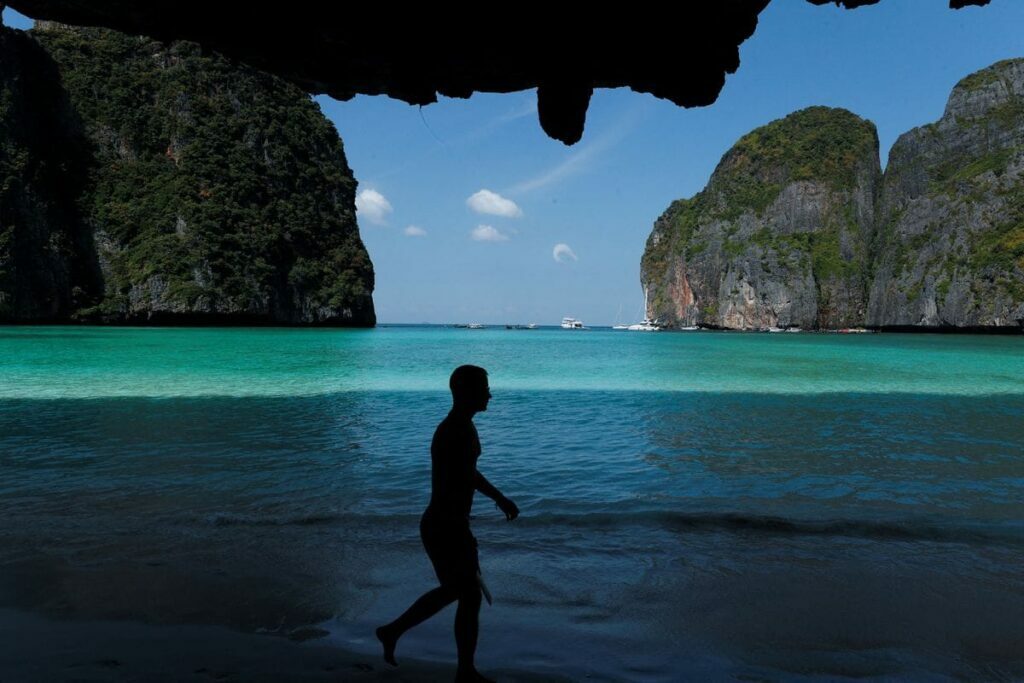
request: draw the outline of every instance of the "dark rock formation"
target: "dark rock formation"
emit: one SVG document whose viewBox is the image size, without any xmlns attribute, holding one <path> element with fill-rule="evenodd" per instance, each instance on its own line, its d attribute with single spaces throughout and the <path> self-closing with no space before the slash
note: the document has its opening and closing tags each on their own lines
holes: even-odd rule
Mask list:
<svg viewBox="0 0 1024 683">
<path fill-rule="evenodd" d="M 704 190 L 691 199 L 675 201 L 655 224 L 641 263 L 641 281 L 650 290 L 648 314 L 673 327 L 694 324 L 743 330 L 770 327 L 840 328 L 865 325 L 873 328 L 992 331 L 1017 330 L 1024 324 L 1024 59 L 1004 61 L 962 79 L 952 92 L 941 120 L 904 133 L 892 148 L 884 177 L 880 183 L 874 126 L 847 112 L 818 107 L 801 111 L 747 134 L 725 155 Z"/>
<path fill-rule="evenodd" d="M 228 7 L 194 0 L 9 0 L 10 6 L 31 17 L 79 25 L 103 26 L 167 41 L 185 39 L 291 80 L 307 90 L 346 100 L 356 94 L 386 94 L 413 104 L 433 103 L 439 95 L 468 98 L 473 92 L 509 92 L 538 87 L 541 124 L 549 135 L 570 144 L 580 139 L 592 89 L 628 87 L 689 107 L 714 103 L 727 75 L 739 67 L 738 46 L 752 34 L 767 0 L 691 0 L 652 11 L 597 11 L 548 3 L 486 6 L 467 11 L 463 5 L 408 4 L 387 12 L 380 5 L 294 0 L 286 6 L 287 20 L 274 6 L 232 5 Z M 950 7 L 985 3 L 989 0 L 950 0 Z M 840 0 L 848 9 L 874 0 Z M 831 0 L 810 0 L 820 5 Z"/>
<path fill-rule="evenodd" d="M 12 302 L 0 311 L 3 320 L 78 319 L 117 323 L 236 323 L 373 325 L 373 270 L 355 225 L 354 183 L 336 130 L 303 91 L 279 78 L 203 54 L 191 43 L 165 44 L 101 29 L 75 29 L 49 23 L 31 35 L 0 28 L 4 45 L 17 45 L 20 58 L 0 62 L 4 101 L 0 122 L 14 122 L 0 131 L 0 143 L 16 151 L 0 158 L 6 177 L 1 213 L 15 246 L 0 252 L 0 301 Z M 49 65 L 44 79 L 28 70 L 29 58 Z M 16 124 L 32 120 L 36 128 Z"/>
<path fill-rule="evenodd" d="M 863 324 L 866 308 L 868 253 L 874 217 L 874 199 L 880 179 L 877 136 L 874 125 L 844 110 L 813 106 L 748 133 L 723 157 L 705 189 L 693 198 L 675 202 L 656 223 L 642 261 L 641 278 L 649 293 L 648 316 L 673 326 L 698 325 L 736 329 L 755 329 L 771 327 L 835 328 Z"/>
<path fill-rule="evenodd" d="M 871 290 L 868 325 L 883 327 L 927 326 L 984 328 L 1016 325 L 1024 316 L 1024 59 L 1004 61 L 962 79 L 952 91 L 941 120 L 907 132 L 898 139 L 891 151 L 878 213 L 877 266 Z"/>
<path fill-rule="evenodd" d="M 847 9 L 854 9 L 858 7 L 877 4 L 880 0 L 807 0 L 816 5 L 834 4 L 837 6 L 841 6 Z M 967 6 L 983 6 L 988 5 L 991 0 L 949 0 L 949 7 L 952 9 L 961 9 Z"/>
<path fill-rule="evenodd" d="M 77 120 L 60 85 L 56 64 L 38 44 L 24 33 L 0 28 L 0 320 L 56 320 L 67 317 L 75 308 L 94 303 L 99 287 L 89 256 L 91 252 L 89 236 L 78 216 L 75 199 L 86 176 L 87 149 L 79 133 Z"/>
<path fill-rule="evenodd" d="M 287 5 L 288 21 L 277 11 L 218 11 L 210 3 L 191 0 L 18 0 L 9 4 L 28 16 L 79 25 L 103 26 L 167 41 L 185 39 L 290 80 L 310 92 L 325 93 L 343 101 L 357 94 L 384 94 L 418 105 L 434 103 L 439 95 L 468 98 L 474 92 L 513 92 L 538 87 L 541 122 L 548 134 L 570 144 L 581 138 L 591 90 L 629 86 L 688 107 L 714 103 L 728 73 L 739 68 L 738 46 L 755 31 L 757 16 L 769 0 L 720 0 L 682 3 L 672 8 L 672 20 L 654 21 L 643 12 L 594 12 L 583 19 L 577 10 L 554 5 L 481 8 L 470 11 L 460 5 L 409 4 L 387 13 L 379 5 L 298 0 Z"/>
</svg>

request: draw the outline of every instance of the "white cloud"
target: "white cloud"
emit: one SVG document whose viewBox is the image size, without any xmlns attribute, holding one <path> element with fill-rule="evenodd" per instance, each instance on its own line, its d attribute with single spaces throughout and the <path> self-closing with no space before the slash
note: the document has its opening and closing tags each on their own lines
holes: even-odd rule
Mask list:
<svg viewBox="0 0 1024 683">
<path fill-rule="evenodd" d="M 427 232 L 423 229 L 414 225 L 409 225 L 404 231 L 405 236 L 419 237 L 427 236 Z"/>
<path fill-rule="evenodd" d="M 490 225 L 479 225 L 471 231 L 471 236 L 473 240 L 480 241 L 489 241 L 494 242 L 507 241 L 509 237 Z"/>
<path fill-rule="evenodd" d="M 640 122 L 648 104 L 643 103 L 626 112 L 625 116 L 610 127 L 600 133 L 591 141 L 572 149 L 560 163 L 536 176 L 504 190 L 513 195 L 519 195 L 557 184 L 570 177 L 589 171 L 598 159 L 621 142 Z"/>
<path fill-rule="evenodd" d="M 376 191 L 371 189 L 365 189 L 360 192 L 356 199 L 356 206 L 359 216 L 364 218 L 370 222 L 377 225 L 387 225 L 387 215 L 392 213 L 393 209 L 390 203 L 383 195 Z"/>
<path fill-rule="evenodd" d="M 537 103 L 536 94 L 534 91 L 518 108 L 514 109 L 499 117 L 497 121 L 502 123 L 512 121 L 530 116 L 537 116 Z"/>
<path fill-rule="evenodd" d="M 468 206 L 478 213 L 513 218 L 519 217 L 524 214 L 515 202 L 487 189 L 482 189 L 465 200 Z"/>
<path fill-rule="evenodd" d="M 576 255 L 570 247 L 564 243 L 559 243 L 554 246 L 552 254 L 555 261 L 561 263 L 566 263 L 570 258 L 573 262 L 578 260 Z"/>
</svg>

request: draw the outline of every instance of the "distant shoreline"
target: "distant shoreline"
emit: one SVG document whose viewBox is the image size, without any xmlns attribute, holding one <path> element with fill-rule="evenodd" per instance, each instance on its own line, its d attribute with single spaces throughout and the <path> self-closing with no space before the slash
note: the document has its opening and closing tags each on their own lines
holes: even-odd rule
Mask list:
<svg viewBox="0 0 1024 683">
<path fill-rule="evenodd" d="M 472 332 L 483 330 L 506 330 L 508 326 L 518 326 L 507 331 L 560 330 L 559 324 L 538 324 L 536 328 L 528 330 L 524 324 L 511 323 L 483 324 L 483 328 L 471 329 L 464 323 L 429 323 L 379 322 L 374 325 L 327 323 L 312 324 L 272 322 L 246 318 L 240 319 L 221 319 L 205 321 L 201 319 L 190 318 L 171 322 L 166 319 L 150 321 L 131 321 L 111 323 L 101 323 L 94 321 L 54 320 L 20 321 L 0 322 L 0 328 L 48 327 L 141 328 L 186 329 L 190 328 L 203 329 L 236 328 L 270 329 L 369 330 L 380 328 L 464 328 Z M 843 332 L 837 329 L 800 329 L 801 334 L 887 334 L 1011 336 L 1024 334 L 1024 325 L 1019 324 L 1015 326 L 890 326 L 861 328 L 863 332 Z M 660 332 L 717 332 L 758 334 L 770 332 L 766 330 L 703 327 L 699 330 L 682 330 L 664 327 Z M 612 331 L 612 325 L 590 325 L 580 330 L 566 330 L 572 332 L 593 330 Z"/>
<path fill-rule="evenodd" d="M 880 333 L 998 335 L 1011 335 L 1024 334 L 1024 325 L 995 327 L 911 326 L 863 327 L 858 331 L 844 332 L 839 329 L 809 329 L 793 330 L 792 333 L 811 334 L 865 334 Z M 417 323 L 379 322 L 376 327 L 387 328 L 414 327 L 466 328 L 465 323 Z M 664 328 L 659 332 L 717 332 L 762 334 L 770 332 L 766 330 L 702 327 L 698 330 L 683 330 L 672 328 Z M 498 323 L 496 324 L 485 324 L 479 329 L 504 330 L 509 325 L 518 325 L 514 323 Z M 593 330 L 612 330 L 612 325 L 608 324 L 587 325 L 582 331 Z M 562 330 L 558 324 L 539 324 L 535 330 Z M 525 330 L 525 326 L 519 324 L 515 331 Z M 570 332 L 581 330 L 566 330 Z M 625 332 L 629 330 L 619 330 Z"/>
</svg>

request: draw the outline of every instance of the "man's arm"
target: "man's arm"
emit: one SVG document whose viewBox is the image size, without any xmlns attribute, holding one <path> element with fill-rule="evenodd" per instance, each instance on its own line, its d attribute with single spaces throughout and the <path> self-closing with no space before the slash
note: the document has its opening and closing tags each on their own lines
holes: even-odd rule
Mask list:
<svg viewBox="0 0 1024 683">
<path fill-rule="evenodd" d="M 475 489 L 493 500 L 509 521 L 514 520 L 519 514 L 519 510 L 515 503 L 506 497 L 495 487 L 477 470 L 475 473 Z"/>
</svg>

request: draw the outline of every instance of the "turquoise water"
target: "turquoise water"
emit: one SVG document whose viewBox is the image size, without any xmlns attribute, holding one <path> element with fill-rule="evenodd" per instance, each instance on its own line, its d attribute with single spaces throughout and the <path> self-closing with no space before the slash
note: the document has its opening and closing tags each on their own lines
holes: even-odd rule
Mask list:
<svg viewBox="0 0 1024 683">
<path fill-rule="evenodd" d="M 981 396 L 1024 393 L 1024 337 L 993 337 L 910 335 L 780 335 L 717 333 L 639 335 L 600 329 L 575 333 L 559 329 L 509 331 L 502 329 L 473 330 L 416 326 L 358 330 L 105 328 L 0 328 L 0 347 L 5 352 L 0 398 L 69 398 L 228 396 L 307 396 L 356 391 L 434 391 L 445 386 L 450 366 L 469 360 L 491 369 L 493 387 L 502 390 L 551 391 L 755 392 L 760 394 L 893 393 Z"/>
<path fill-rule="evenodd" d="M 418 541 L 417 519 L 428 497 L 430 435 L 447 409 L 447 374 L 459 363 L 488 367 L 494 400 L 477 421 L 484 450 L 479 469 L 521 506 L 524 516 L 511 525 L 480 498 L 474 523 L 496 607 L 485 608 L 480 663 L 612 680 L 909 678 L 923 680 L 1020 679 L 1024 670 L 1024 337 L 683 333 L 387 327 L 371 330 L 32 328 L 0 328 L 0 605 L 73 616 L 213 623 L 280 634 L 307 623 L 323 623 L 343 647 L 371 650 L 371 626 L 391 618 L 434 581 Z M 452 660 L 450 615 L 410 633 L 399 655 Z"/>
</svg>

